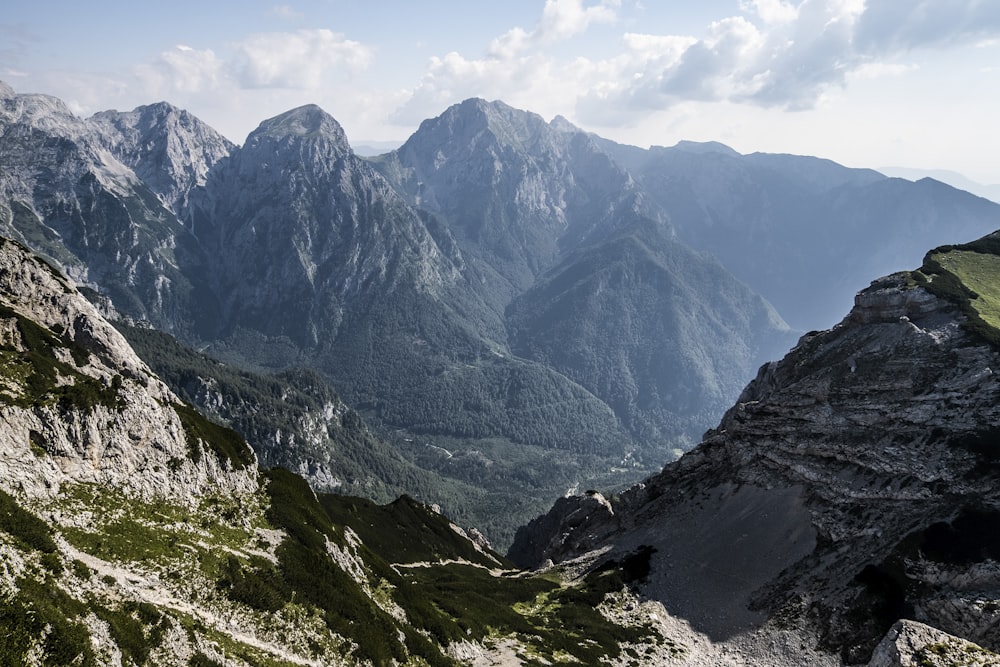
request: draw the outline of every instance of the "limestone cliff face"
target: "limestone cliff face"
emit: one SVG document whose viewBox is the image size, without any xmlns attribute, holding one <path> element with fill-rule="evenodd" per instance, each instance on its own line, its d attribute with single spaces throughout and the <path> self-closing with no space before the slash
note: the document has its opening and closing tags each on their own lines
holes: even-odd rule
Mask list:
<svg viewBox="0 0 1000 667">
<path fill-rule="evenodd" d="M 192 327 L 211 327 L 216 306 L 205 279 L 207 258 L 192 235 L 185 229 L 169 206 L 182 194 L 165 184 L 167 173 L 182 167 L 161 164 L 150 168 L 153 157 L 129 153 L 127 133 L 114 127 L 108 119 L 91 121 L 77 118 L 61 100 L 43 95 L 14 94 L 8 87 L 0 94 L 0 235 L 20 241 L 55 262 L 72 279 L 111 298 L 118 310 L 129 316 L 150 321 L 172 332 L 191 332 Z M 165 144 L 180 142 L 179 124 L 160 126 L 161 141 Z M 123 160 L 149 172 L 154 184 L 148 185 Z M 197 172 L 200 163 L 193 157 L 189 167 Z"/>
<path fill-rule="evenodd" d="M 783 360 L 765 366 L 702 444 L 654 477 L 626 492 L 610 511 L 591 512 L 589 522 L 579 515 L 589 499 L 560 501 L 551 516 L 523 530 L 510 554 L 522 560 L 564 560 L 596 549 L 611 549 L 609 558 L 620 560 L 644 553 L 649 569 L 639 588 L 720 642 L 757 628 L 804 627 L 822 648 L 851 663 L 867 661 L 879 639 L 899 617 L 909 617 L 992 648 L 1000 644 L 1000 616 L 990 601 L 998 598 L 995 531 L 1000 525 L 1000 493 L 996 485 L 1000 416 L 1000 383 L 993 371 L 1000 363 L 998 352 L 966 331 L 956 307 L 907 282 L 906 273 L 883 278 L 858 295 L 852 314 L 831 330 L 806 335 Z"/>
<path fill-rule="evenodd" d="M 66 483 L 96 483 L 143 499 L 162 497 L 192 503 L 209 490 L 239 496 L 257 490 L 256 462 L 248 448 L 243 462 L 219 456 L 193 433 L 176 408 L 181 403 L 133 352 L 119 333 L 55 270 L 14 242 L 0 239 L 0 355 L 3 359 L 0 389 L 0 473 L 3 488 L 23 496 L 48 497 Z"/>
<path fill-rule="evenodd" d="M 141 180 L 156 193 L 167 206 L 182 219 L 186 219 L 188 199 L 194 189 L 205 184 L 208 173 L 216 164 L 232 152 L 235 146 L 216 131 L 185 110 L 179 109 L 165 102 L 138 107 L 130 112 L 104 111 L 94 115 L 89 122 L 100 133 L 100 142 L 125 165 L 132 169 Z"/>
</svg>

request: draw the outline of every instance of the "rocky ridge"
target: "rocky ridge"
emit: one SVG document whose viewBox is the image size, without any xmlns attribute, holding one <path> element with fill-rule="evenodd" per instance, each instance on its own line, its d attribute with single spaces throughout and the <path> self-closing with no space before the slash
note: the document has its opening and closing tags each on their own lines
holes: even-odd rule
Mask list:
<svg viewBox="0 0 1000 667">
<path fill-rule="evenodd" d="M 596 560 L 634 563 L 638 590 L 719 643 L 765 646 L 791 627 L 804 643 L 848 664 L 867 663 L 880 639 L 899 617 L 912 618 L 991 649 L 1000 646 L 997 579 L 1000 556 L 991 538 L 1000 514 L 995 482 L 999 384 L 992 370 L 1000 361 L 996 349 L 966 329 L 958 307 L 918 286 L 904 273 L 878 280 L 859 295 L 853 312 L 832 330 L 806 335 L 783 360 L 765 365 L 737 402 L 696 449 L 608 504 L 594 504 L 594 498 L 567 498 L 519 534 L 509 555 L 520 563 L 562 562 L 586 553 L 603 554 Z M 753 664 L 785 664 L 778 660 Z"/>
<path fill-rule="evenodd" d="M 102 142 L 121 163 L 132 169 L 138 177 L 159 196 L 166 206 L 183 220 L 187 219 L 188 199 L 193 190 L 205 184 L 208 174 L 214 166 L 234 150 L 234 145 L 190 113 L 164 102 L 141 106 L 129 112 L 108 111 L 98 112 L 87 121 L 98 129 Z"/>
<path fill-rule="evenodd" d="M 203 250 L 166 204 L 135 172 L 114 155 L 120 135 L 115 128 L 115 140 L 106 142 L 109 123 L 77 119 L 61 101 L 44 95 L 5 95 L 0 99 L 0 232 L 47 256 L 76 281 L 109 296 L 119 310 L 131 317 L 147 320 L 166 330 L 191 333 L 193 328 L 212 321 L 207 315 L 215 310 L 205 280 L 206 258 Z"/>
</svg>

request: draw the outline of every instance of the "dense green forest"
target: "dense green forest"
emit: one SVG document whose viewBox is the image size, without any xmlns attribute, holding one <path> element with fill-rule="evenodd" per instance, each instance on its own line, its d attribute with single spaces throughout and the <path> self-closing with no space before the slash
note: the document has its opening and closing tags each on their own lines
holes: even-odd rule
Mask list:
<svg viewBox="0 0 1000 667">
<path fill-rule="evenodd" d="M 317 489 L 389 502 L 404 494 L 438 506 L 457 524 L 480 529 L 500 551 L 509 544 L 517 527 L 546 510 L 553 500 L 587 479 L 605 489 L 628 484 L 646 471 L 628 460 L 625 442 L 608 439 L 615 451 L 599 455 L 518 443 L 508 439 L 445 436 L 429 432 L 421 433 L 388 427 L 376 415 L 371 423 L 345 404 L 327 381 L 314 370 L 294 369 L 274 373 L 252 372 L 211 358 L 184 345 L 169 335 L 151 329 L 118 325 L 137 352 L 179 397 L 197 407 L 206 415 L 243 435 L 255 450 L 263 468 L 281 466 L 306 475 Z M 527 388 L 520 401 L 526 411 L 533 409 Z"/>
</svg>

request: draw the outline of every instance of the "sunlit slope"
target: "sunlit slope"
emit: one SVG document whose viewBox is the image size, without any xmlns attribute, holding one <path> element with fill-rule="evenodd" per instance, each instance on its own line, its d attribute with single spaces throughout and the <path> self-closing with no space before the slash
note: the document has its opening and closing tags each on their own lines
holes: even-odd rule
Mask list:
<svg viewBox="0 0 1000 667">
<path fill-rule="evenodd" d="M 938 295 L 947 298 L 960 305 L 968 318 L 967 326 L 994 344 L 1000 344 L 1000 233 L 995 233 L 968 244 L 940 247 L 928 253 L 920 270 L 912 273 L 914 279 Z"/>
</svg>

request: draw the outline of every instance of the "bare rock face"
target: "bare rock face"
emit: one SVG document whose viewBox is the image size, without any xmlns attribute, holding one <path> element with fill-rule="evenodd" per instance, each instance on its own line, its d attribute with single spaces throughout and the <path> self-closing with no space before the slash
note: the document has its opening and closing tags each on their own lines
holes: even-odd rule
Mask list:
<svg viewBox="0 0 1000 667">
<path fill-rule="evenodd" d="M 919 622 L 903 620 L 893 626 L 876 648 L 868 667 L 943 667 L 947 665 L 963 665 L 969 667 L 983 667 L 1000 665 L 1000 656 L 977 645 L 953 636 Z"/>
<path fill-rule="evenodd" d="M 857 296 L 857 306 L 843 322 L 827 332 L 807 334 L 782 361 L 766 365 L 701 445 L 643 485 L 624 492 L 614 509 L 614 529 L 601 507 L 581 517 L 584 502 L 563 501 L 521 537 L 520 543 L 538 545 L 535 561 L 571 559 L 590 549 L 610 549 L 604 559 L 621 563 L 643 552 L 648 563 L 639 590 L 717 641 L 764 628 L 804 628 L 821 648 L 852 664 L 868 661 L 879 640 L 899 617 L 913 618 L 989 648 L 1000 647 L 1000 615 L 994 610 L 1000 594 L 1000 549 L 994 536 L 1000 528 L 1000 492 L 995 482 L 1000 449 L 1000 383 L 993 371 L 1000 363 L 998 352 L 962 327 L 963 318 L 953 305 L 911 285 L 902 274 L 882 279 Z"/>
<path fill-rule="evenodd" d="M 174 213 L 184 220 L 190 191 L 205 184 L 207 175 L 214 166 L 232 152 L 235 146 L 220 134 L 188 112 L 161 101 L 157 104 L 141 106 L 129 112 L 105 111 L 94 115 L 89 121 L 100 132 L 100 141 L 124 164 L 131 168 L 142 181 L 153 190 Z"/>
<path fill-rule="evenodd" d="M 209 491 L 240 496 L 257 490 L 256 462 L 248 447 L 237 460 L 218 455 L 196 430 L 198 426 L 179 401 L 133 352 L 124 339 L 64 277 L 14 242 L 0 239 L 0 344 L 4 381 L 0 391 L 0 477 L 5 488 L 22 496 L 48 497 L 66 483 L 92 483 L 106 485 L 130 496 L 145 498 L 162 497 L 188 502 Z"/>
<path fill-rule="evenodd" d="M 43 95 L 10 94 L 0 96 L 0 235 L 18 240 L 48 258 L 75 281 L 110 297 L 120 311 L 131 318 L 148 320 L 172 332 L 189 332 L 192 325 L 211 328 L 217 308 L 205 282 L 206 256 L 169 207 L 175 205 L 180 181 L 195 183 L 209 160 L 194 154 L 193 139 L 180 131 L 181 122 L 160 129 L 163 144 L 188 144 L 188 150 L 165 151 L 178 164 L 150 166 L 157 159 L 141 151 L 157 152 L 155 146 L 125 146 L 141 140 L 115 127 L 107 117 L 93 121 L 77 118 L 61 100 Z M 153 180 L 149 185 L 130 166 L 131 164 Z M 192 159 L 187 167 L 179 166 L 183 153 Z M 210 144 L 198 149 L 211 154 Z M 188 178 L 177 172 L 192 169 Z"/>
<path fill-rule="evenodd" d="M 598 492 L 592 491 L 583 495 L 567 496 L 559 499 L 548 513 L 537 518 L 518 530 L 513 544 L 507 555 L 516 564 L 523 567 L 531 567 L 549 561 L 557 562 L 590 550 L 620 527 L 611 504 Z"/>
</svg>

